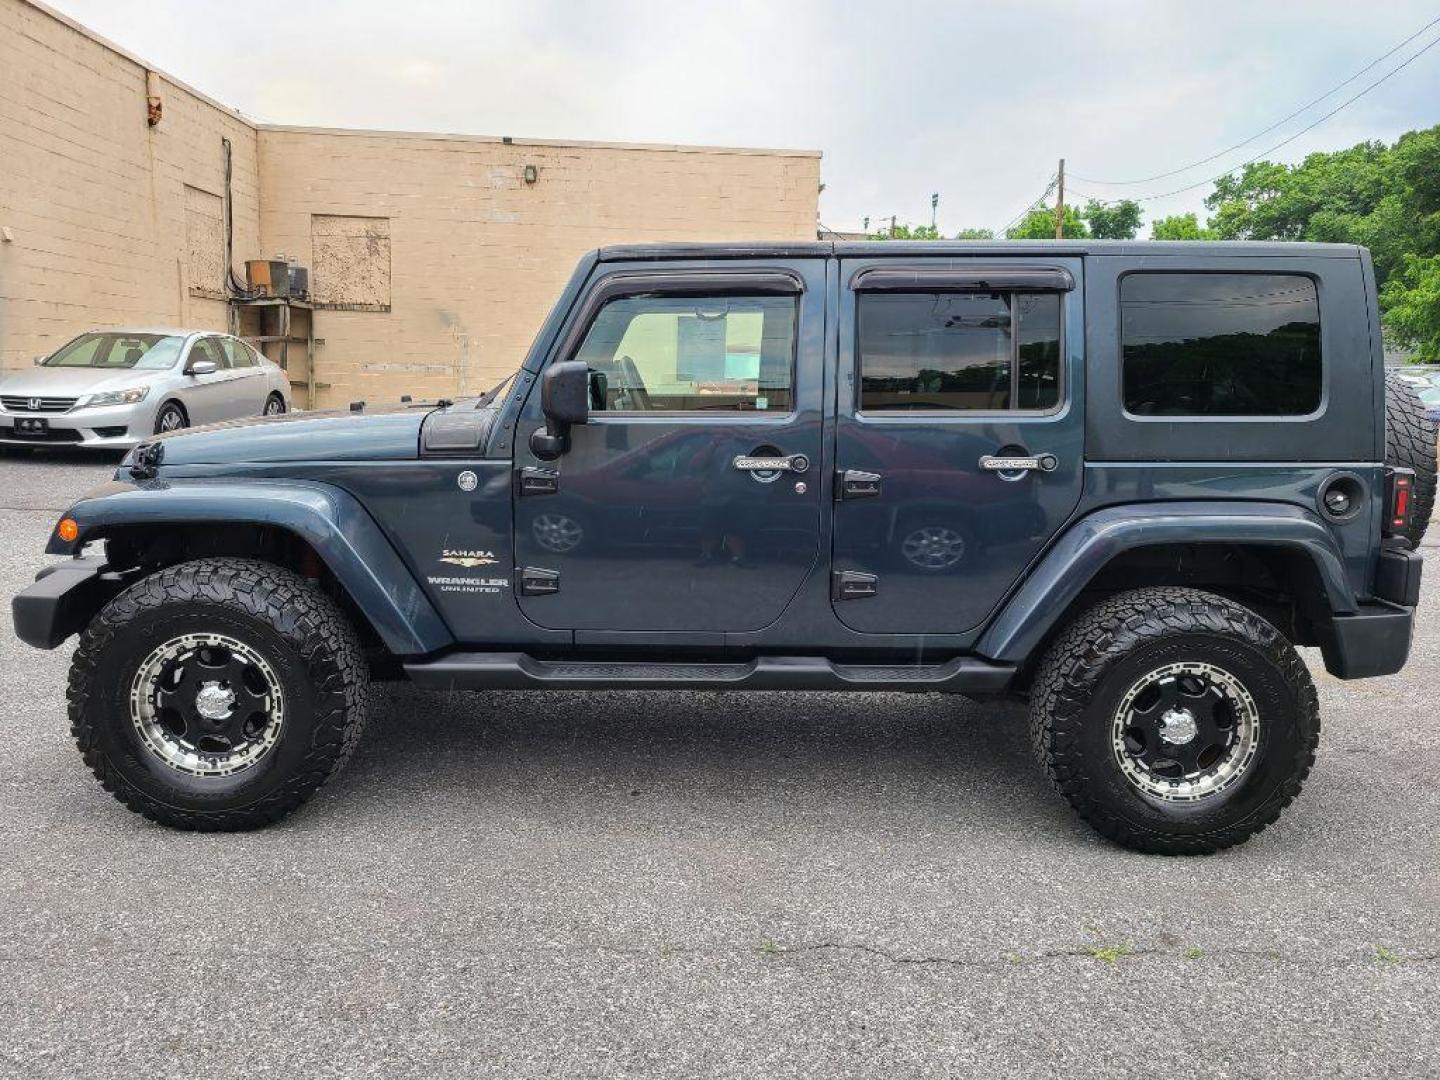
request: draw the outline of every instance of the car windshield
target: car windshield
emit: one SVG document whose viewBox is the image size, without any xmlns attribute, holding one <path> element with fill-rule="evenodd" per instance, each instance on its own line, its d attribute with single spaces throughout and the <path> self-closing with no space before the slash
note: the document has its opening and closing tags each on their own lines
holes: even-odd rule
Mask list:
<svg viewBox="0 0 1440 1080">
<path fill-rule="evenodd" d="M 46 358 L 42 366 L 111 369 L 161 370 L 171 368 L 180 356 L 184 338 L 179 336 L 156 334 L 136 334 L 117 332 L 101 332 L 81 335 Z"/>
</svg>

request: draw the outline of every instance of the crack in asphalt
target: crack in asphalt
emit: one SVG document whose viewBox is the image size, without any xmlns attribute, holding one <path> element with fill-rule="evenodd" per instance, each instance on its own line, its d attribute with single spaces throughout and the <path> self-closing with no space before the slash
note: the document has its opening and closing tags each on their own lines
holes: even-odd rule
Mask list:
<svg viewBox="0 0 1440 1080">
<path fill-rule="evenodd" d="M 1136 959 L 1169 959 L 1197 964 L 1217 960 L 1258 960 L 1274 963 L 1343 966 L 1372 965 L 1382 969 L 1398 969 L 1440 961 L 1440 951 L 1406 954 L 1385 950 L 1391 957 L 1377 956 L 1377 947 L 1367 944 L 1363 952 L 1297 953 L 1251 948 L 1212 949 L 1191 957 L 1184 949 L 1164 946 L 1097 945 L 1045 950 L 1028 953 L 1014 951 L 972 956 L 937 956 L 904 954 L 863 942 L 826 941 L 788 946 L 773 944 L 737 948 L 677 945 L 646 947 L 607 943 L 491 949 L 467 947 L 463 940 L 439 938 L 433 942 L 446 950 L 449 957 L 492 958 L 535 953 L 604 952 L 643 958 L 667 959 L 678 956 L 729 956 L 758 955 L 761 961 L 827 952 L 861 954 L 899 966 L 986 968 L 1018 968 L 1045 962 L 1080 960 L 1116 968 Z M 228 955 L 235 960 L 259 957 L 283 963 L 313 964 L 324 960 L 390 954 L 392 947 L 388 942 L 371 946 L 327 950 L 316 953 L 272 952 L 252 947 Z M 135 951 L 112 942 L 94 942 L 87 946 L 69 942 L 62 948 L 66 958 L 89 952 L 123 955 Z M 55 962 L 57 949 L 31 952 L 0 954 L 0 964 Z M 227 954 L 219 950 L 202 950 L 188 955 L 222 958 Z"/>
</svg>

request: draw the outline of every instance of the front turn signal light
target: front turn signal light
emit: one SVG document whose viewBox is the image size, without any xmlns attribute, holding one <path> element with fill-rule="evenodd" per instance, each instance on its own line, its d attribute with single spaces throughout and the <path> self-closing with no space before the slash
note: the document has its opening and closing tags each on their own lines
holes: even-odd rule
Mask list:
<svg viewBox="0 0 1440 1080">
<path fill-rule="evenodd" d="M 62 519 L 57 526 L 57 534 L 61 540 L 67 543 L 73 543 L 78 539 L 80 531 L 78 523 L 75 519 L 67 517 Z"/>
</svg>

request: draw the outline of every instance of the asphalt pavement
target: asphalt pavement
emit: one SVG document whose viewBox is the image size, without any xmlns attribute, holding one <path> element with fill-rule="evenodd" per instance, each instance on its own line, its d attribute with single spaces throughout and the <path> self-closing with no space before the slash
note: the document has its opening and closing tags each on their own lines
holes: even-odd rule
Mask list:
<svg viewBox="0 0 1440 1080">
<path fill-rule="evenodd" d="M 1098 839 L 1047 786 L 1029 753 L 1022 710 L 928 695 L 625 693 L 424 694 L 404 687 L 383 690 L 357 758 L 299 814 L 267 831 L 229 836 L 173 833 L 129 813 L 89 775 L 68 735 L 63 694 L 70 646 L 45 654 L 0 634 L 0 1074 L 18 1077 L 850 1077 L 1065 1076 L 1382 1077 L 1440 1075 L 1440 578 L 1426 591 L 1410 666 L 1399 677 L 1340 684 L 1311 657 L 1323 708 L 1322 753 L 1303 794 L 1276 825 L 1245 846 L 1205 859 L 1134 855 Z M 113 472 L 114 458 L 0 455 L 0 596 L 8 598 L 45 562 L 40 549 L 67 500 Z"/>
</svg>

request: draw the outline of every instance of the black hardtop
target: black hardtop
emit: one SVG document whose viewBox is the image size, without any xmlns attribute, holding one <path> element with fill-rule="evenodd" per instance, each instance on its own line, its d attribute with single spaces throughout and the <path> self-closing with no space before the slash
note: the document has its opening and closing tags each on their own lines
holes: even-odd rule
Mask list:
<svg viewBox="0 0 1440 1080">
<path fill-rule="evenodd" d="M 1031 255 L 1070 256 L 1182 256 L 1196 260 L 1214 257 L 1273 257 L 1358 258 L 1364 249 L 1352 244 L 1290 242 L 1218 241 L 1065 240 L 901 241 L 796 241 L 634 244 L 606 246 L 596 252 L 601 262 L 717 259 L 782 258 L 961 256 L 1013 256 Z"/>
</svg>

